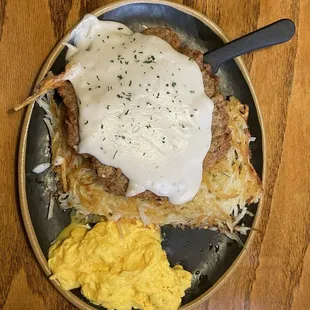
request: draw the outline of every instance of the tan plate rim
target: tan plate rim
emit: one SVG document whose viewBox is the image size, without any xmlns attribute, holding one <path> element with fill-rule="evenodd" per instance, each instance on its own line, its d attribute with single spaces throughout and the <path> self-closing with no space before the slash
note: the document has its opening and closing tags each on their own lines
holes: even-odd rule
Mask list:
<svg viewBox="0 0 310 310">
<path fill-rule="evenodd" d="M 27 137 L 30 120 L 34 104 L 31 104 L 27 109 L 25 116 L 20 139 L 18 163 L 18 181 L 20 204 L 23 221 L 28 238 L 38 261 L 45 273 L 49 277 L 51 273 L 44 255 L 39 245 L 32 223 L 28 207 L 26 189 L 26 178 L 25 165 L 26 155 Z M 183 12 L 196 18 L 205 24 L 225 42 L 229 41 L 223 31 L 212 21 L 207 17 L 191 8 L 175 3 L 167 1 L 145 0 L 125 0 L 107 4 L 91 13 L 97 16 L 112 10 L 128 4 L 141 3 L 163 4 L 171 7 Z M 227 279 L 240 262 L 245 255 L 246 251 L 251 245 L 254 239 L 255 229 L 258 225 L 261 213 L 263 197 L 259 203 L 251 231 L 244 248 L 232 264 L 226 271 L 222 277 L 208 290 L 204 294 L 179 309 L 188 310 L 192 309 L 210 297 Z M 254 100 L 258 117 L 262 132 L 263 162 L 266 157 L 264 126 L 263 125 L 262 118 L 257 99 L 249 74 L 242 59 L 238 56 L 235 60 L 247 83 Z M 44 64 L 36 81 L 37 86 L 47 73 L 58 56 L 64 47 L 62 43 L 69 38 L 70 30 L 55 47 Z M 80 309 L 85 310 L 94 310 L 95 308 L 83 301 L 72 293 L 61 288 L 58 282 L 54 280 L 50 280 L 56 288 L 67 300 Z M 265 164 L 263 164 L 263 173 L 262 180 L 264 185 L 266 171 Z"/>
</svg>

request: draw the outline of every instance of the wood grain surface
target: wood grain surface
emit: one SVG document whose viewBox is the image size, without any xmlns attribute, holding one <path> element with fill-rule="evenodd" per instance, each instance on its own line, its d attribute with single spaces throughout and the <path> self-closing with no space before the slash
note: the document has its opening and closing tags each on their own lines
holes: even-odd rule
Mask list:
<svg viewBox="0 0 310 310">
<path fill-rule="evenodd" d="M 295 38 L 286 44 L 245 56 L 244 58 L 257 94 L 265 125 L 267 154 L 267 172 L 262 216 L 254 241 L 241 262 L 227 281 L 212 297 L 196 309 L 310 309 L 310 137 L 310 69 L 310 0 L 185 0 L 178 1 L 203 13 L 219 24 L 226 34 L 232 39 L 283 17 L 291 18 L 296 23 L 297 31 Z M 1 210 L 0 223 L 0 309 L 75 309 L 53 287 L 41 270 L 28 243 L 21 219 L 17 195 L 17 148 L 24 111 L 13 113 L 9 110 L 28 96 L 40 67 L 55 44 L 83 15 L 108 2 L 99 0 L 0 0 L 0 136 L 0 174 L 1 178 L 0 203 Z"/>
</svg>

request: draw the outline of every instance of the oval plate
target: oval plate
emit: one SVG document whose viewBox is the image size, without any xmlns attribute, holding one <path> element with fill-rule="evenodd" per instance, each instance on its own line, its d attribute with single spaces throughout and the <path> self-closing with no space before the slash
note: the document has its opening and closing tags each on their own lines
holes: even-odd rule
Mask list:
<svg viewBox="0 0 310 310">
<path fill-rule="evenodd" d="M 55 205 L 54 215 L 51 219 L 47 219 L 47 208 L 49 201 L 49 192 L 44 184 L 44 176 L 32 174 L 32 169 L 40 163 L 50 161 L 48 132 L 43 121 L 44 111 L 34 104 L 28 107 L 23 126 L 19 152 L 19 192 L 23 219 L 28 236 L 36 256 L 47 277 L 51 274 L 47 264 L 48 249 L 50 244 L 64 227 L 70 223 L 69 211 L 63 211 Z M 185 269 L 193 272 L 194 278 L 192 286 L 187 292 L 182 301 L 182 309 L 190 309 L 210 296 L 226 278 L 240 260 L 244 250 L 236 243 L 220 233 L 208 230 L 191 229 L 187 228 L 183 230 L 169 226 L 162 227 L 163 239 L 162 245 L 166 252 L 171 264 L 181 263 Z M 100 8 L 93 13 L 101 19 L 118 21 L 128 26 L 134 31 L 141 31 L 147 27 L 168 27 L 174 29 L 189 46 L 205 51 L 219 47 L 228 41 L 220 28 L 206 17 L 191 9 L 181 5 L 163 1 L 123 1 Z M 248 124 L 252 135 L 256 137 L 256 141 L 251 144 L 252 162 L 259 176 L 263 178 L 263 165 L 264 141 L 261 117 L 255 94 L 246 69 L 240 58 L 223 65 L 219 72 L 221 93 L 225 96 L 234 95 L 243 103 L 248 105 L 250 109 Z M 37 80 L 37 85 L 50 70 L 55 74 L 60 73 L 65 65 L 65 57 L 66 50 L 61 43 L 69 39 L 67 34 L 63 39 L 54 49 L 42 69 Z M 80 309 L 101 309 L 89 303 L 78 290 L 67 292 L 62 289 L 56 281 L 51 281 L 63 296 Z M 245 225 L 254 227 L 258 217 L 258 205 L 250 205 L 249 210 L 255 214 L 255 218 L 246 216 L 243 220 Z M 240 237 L 247 248 L 253 236 L 252 232 L 247 236 Z"/>
</svg>

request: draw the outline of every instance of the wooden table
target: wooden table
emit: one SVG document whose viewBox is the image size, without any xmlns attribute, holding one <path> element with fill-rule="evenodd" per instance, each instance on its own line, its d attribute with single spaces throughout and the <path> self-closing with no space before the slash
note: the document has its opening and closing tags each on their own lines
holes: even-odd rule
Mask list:
<svg viewBox="0 0 310 310">
<path fill-rule="evenodd" d="M 241 263 L 228 280 L 212 297 L 197 309 L 310 309 L 310 149 L 310 69 L 310 37 L 309 0 L 204 0 L 186 0 L 182 2 L 204 13 L 218 24 L 231 39 L 256 29 L 277 19 L 288 17 L 295 21 L 298 30 L 295 38 L 287 44 L 258 52 L 244 58 L 258 96 L 266 131 L 267 157 L 267 172 L 262 217 L 253 243 Z M 38 71 L 53 46 L 84 14 L 104 4 L 102 0 L 28 0 L 0 0 L 0 96 L 1 100 L 0 117 L 0 171 L 2 187 L 0 194 L 1 215 L 0 220 L 0 309 L 70 309 L 74 308 L 57 292 L 44 275 L 36 261 L 25 234 L 18 205 L 16 174 L 16 157 L 23 112 L 9 113 L 10 109 L 28 96 Z"/>
</svg>

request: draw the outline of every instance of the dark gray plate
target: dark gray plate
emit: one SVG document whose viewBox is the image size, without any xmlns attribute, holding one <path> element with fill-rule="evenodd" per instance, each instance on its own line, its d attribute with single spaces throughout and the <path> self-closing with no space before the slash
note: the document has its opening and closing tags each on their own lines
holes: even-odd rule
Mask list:
<svg viewBox="0 0 310 310">
<path fill-rule="evenodd" d="M 47 221 L 47 209 L 49 194 L 44 183 L 44 175 L 36 175 L 31 172 L 34 167 L 40 163 L 49 161 L 49 141 L 46 127 L 42 119 L 44 112 L 36 105 L 33 109 L 29 108 L 24 125 L 24 135 L 21 142 L 20 167 L 20 195 L 23 209 L 28 207 L 28 211 L 23 210 L 23 215 L 28 234 L 37 256 L 43 268 L 47 269 L 45 259 L 39 256 L 43 254 L 47 259 L 48 247 L 57 235 L 70 221 L 68 211 L 62 211 L 55 205 L 53 218 Z M 194 281 L 192 286 L 187 292 L 182 304 L 186 305 L 201 296 L 218 282 L 237 259 L 242 250 L 237 243 L 229 239 L 220 233 L 207 230 L 189 229 L 183 230 L 166 226 L 162 228 L 163 238 L 162 246 L 166 251 L 171 264 L 181 263 L 185 269 L 191 271 L 194 275 Z M 147 27 L 161 26 L 175 29 L 190 46 L 204 50 L 217 48 L 223 45 L 225 40 L 220 30 L 211 21 L 189 9 L 181 6 L 165 3 L 128 3 L 114 5 L 97 11 L 100 19 L 118 21 L 125 24 L 135 31 L 140 31 Z M 259 119 L 260 115 L 253 90 L 242 62 L 231 61 L 223 65 L 219 71 L 221 91 L 226 96 L 231 95 L 235 96 L 250 107 L 249 126 L 252 136 L 256 136 L 256 141 L 251 143 L 252 161 L 259 176 L 262 177 L 263 165 L 263 159 L 262 132 Z M 64 56 L 66 52 L 65 48 L 57 57 L 58 48 L 52 63 L 45 66 L 43 74 L 47 72 L 50 65 L 54 74 L 61 72 L 65 64 Z M 243 222 L 248 226 L 252 226 L 254 218 L 246 216 Z M 249 209 L 254 215 L 257 211 L 257 205 L 252 205 Z M 247 242 L 248 236 L 239 236 L 243 242 Z M 74 294 L 84 300 L 77 289 Z M 81 306 L 76 300 L 75 305 Z M 36 238 L 32 237 L 34 232 Z M 26 152 L 22 149 L 26 147 Z M 29 123 L 28 134 L 27 128 Z"/>
</svg>

